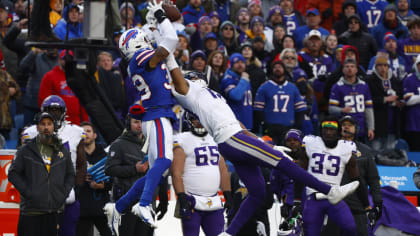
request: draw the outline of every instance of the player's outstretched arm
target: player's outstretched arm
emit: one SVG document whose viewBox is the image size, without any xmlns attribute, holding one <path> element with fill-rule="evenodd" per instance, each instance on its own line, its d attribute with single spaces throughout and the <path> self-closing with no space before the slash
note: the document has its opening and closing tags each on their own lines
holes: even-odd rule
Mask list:
<svg viewBox="0 0 420 236">
<path fill-rule="evenodd" d="M 183 192 L 185 192 L 184 187 L 182 176 L 183 174 L 185 163 L 186 155 L 183 149 L 179 146 L 175 147 L 173 151 L 174 155 L 171 167 L 170 167 L 172 178 L 173 183 L 175 191 L 177 194 Z"/>
<path fill-rule="evenodd" d="M 153 69 L 161 62 L 165 60 L 169 54 L 174 52 L 178 41 L 178 37 L 176 31 L 173 27 L 172 24 L 166 16 L 165 12 L 162 7 L 163 1 L 157 4 L 155 0 L 153 2 L 149 2 L 148 10 L 152 12 L 157 21 L 159 25 L 161 38 L 157 39 L 158 46 L 153 56 L 149 61 L 149 68 Z"/>
<path fill-rule="evenodd" d="M 170 71 L 174 88 L 176 92 L 182 95 L 186 95 L 188 93 L 189 87 L 189 86 L 182 73 L 178 66 L 178 65 L 172 53 L 167 58 L 166 62 L 168 70 Z"/>
</svg>

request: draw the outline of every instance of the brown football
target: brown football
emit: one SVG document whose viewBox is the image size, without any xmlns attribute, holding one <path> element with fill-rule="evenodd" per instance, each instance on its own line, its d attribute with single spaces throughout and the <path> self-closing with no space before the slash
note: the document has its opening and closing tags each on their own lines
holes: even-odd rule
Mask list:
<svg viewBox="0 0 420 236">
<path fill-rule="evenodd" d="M 172 5 L 164 3 L 163 5 L 162 3 L 162 7 L 165 11 L 166 15 L 171 22 L 173 22 L 179 20 L 181 18 L 181 14 L 177 7 L 174 5 Z"/>
</svg>

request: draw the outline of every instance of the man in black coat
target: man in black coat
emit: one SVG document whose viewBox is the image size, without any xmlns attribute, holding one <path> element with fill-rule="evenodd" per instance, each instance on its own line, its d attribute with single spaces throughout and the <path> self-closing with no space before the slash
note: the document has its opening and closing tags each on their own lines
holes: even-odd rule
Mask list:
<svg viewBox="0 0 420 236">
<path fill-rule="evenodd" d="M 37 235 L 56 236 L 58 227 L 57 214 L 64 210 L 65 201 L 73 186 L 75 181 L 75 174 L 69 151 L 63 145 L 54 132 L 54 119 L 49 113 L 44 112 L 40 114 L 37 125 L 38 135 L 28 143 L 20 148 L 17 152 L 9 170 L 8 179 L 15 187 L 19 191 L 21 198 L 20 209 L 20 213 L 18 225 L 18 235 Z"/>
<path fill-rule="evenodd" d="M 349 15 L 347 23 L 349 29 L 345 32 L 339 36 L 338 40 L 340 44 L 347 45 L 351 45 L 357 48 L 360 54 L 359 61 L 360 65 L 366 70 L 368 67 L 370 58 L 376 55 L 377 49 L 377 45 L 375 39 L 367 32 L 363 31 L 361 19 L 357 14 L 354 14 L 350 16 Z"/>
<path fill-rule="evenodd" d="M 76 236 L 93 236 L 93 225 L 97 228 L 101 236 L 111 236 L 112 234 L 107 224 L 107 220 L 103 210 L 104 205 L 111 199 L 108 192 L 111 188 L 111 182 L 97 181 L 99 182 L 94 181 L 91 176 L 84 171 L 83 175 L 85 180 L 75 188 L 77 198 L 80 204 L 80 215 L 77 227 Z M 83 160 L 84 163 L 78 163 L 85 170 L 105 158 L 107 154 L 102 146 L 95 142 L 97 135 L 91 123 L 82 121 L 81 126 L 84 130 L 86 134 L 86 138 L 84 140 L 84 148 L 86 159 Z"/>
<path fill-rule="evenodd" d="M 105 174 L 113 178 L 112 193 L 113 200 L 116 201 L 122 197 L 138 179 L 144 176 L 149 167 L 148 162 L 145 158 L 145 153 L 141 151 L 145 141 L 145 137 L 143 136 L 141 119 L 132 118 L 129 114 L 126 119 L 126 128 L 123 132 L 110 146 L 105 167 Z M 131 207 L 129 207 L 127 211 L 121 216 L 121 224 L 118 229 L 120 234 L 129 236 L 140 235 L 153 235 L 153 229 L 150 227 L 131 212 Z"/>
</svg>

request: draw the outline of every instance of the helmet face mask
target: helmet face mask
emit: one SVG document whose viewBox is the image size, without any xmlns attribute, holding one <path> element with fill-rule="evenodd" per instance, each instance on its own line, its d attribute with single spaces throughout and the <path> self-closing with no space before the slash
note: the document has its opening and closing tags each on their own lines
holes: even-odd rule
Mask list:
<svg viewBox="0 0 420 236">
<path fill-rule="evenodd" d="M 148 36 L 146 32 L 139 28 L 134 28 L 126 31 L 122 34 L 119 40 L 119 49 L 120 51 L 127 60 L 130 60 L 137 51 L 143 48 L 153 49 L 153 47 L 151 41 Z"/>
<path fill-rule="evenodd" d="M 192 133 L 197 136 L 202 137 L 206 136 L 208 132 L 207 131 L 201 124 L 197 116 L 192 113 L 188 112 L 186 112 L 185 115 L 185 117 Z"/>
<path fill-rule="evenodd" d="M 41 106 L 41 111 L 50 113 L 54 119 L 55 124 L 56 128 L 57 129 L 61 128 L 62 124 L 64 123 L 67 109 L 66 110 L 66 105 L 63 99 L 60 97 L 56 95 L 52 95 L 46 98 L 45 98 Z"/>
</svg>

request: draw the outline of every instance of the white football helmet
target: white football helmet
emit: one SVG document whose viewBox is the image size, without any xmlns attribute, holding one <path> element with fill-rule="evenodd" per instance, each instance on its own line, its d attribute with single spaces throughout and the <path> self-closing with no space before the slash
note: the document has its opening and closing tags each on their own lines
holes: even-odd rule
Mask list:
<svg viewBox="0 0 420 236">
<path fill-rule="evenodd" d="M 124 32 L 121 36 L 119 40 L 119 48 L 124 57 L 128 60 L 132 60 L 131 59 L 136 51 L 143 48 L 153 49 L 153 47 L 147 33 L 143 30 L 139 28 L 133 28 Z"/>
</svg>

